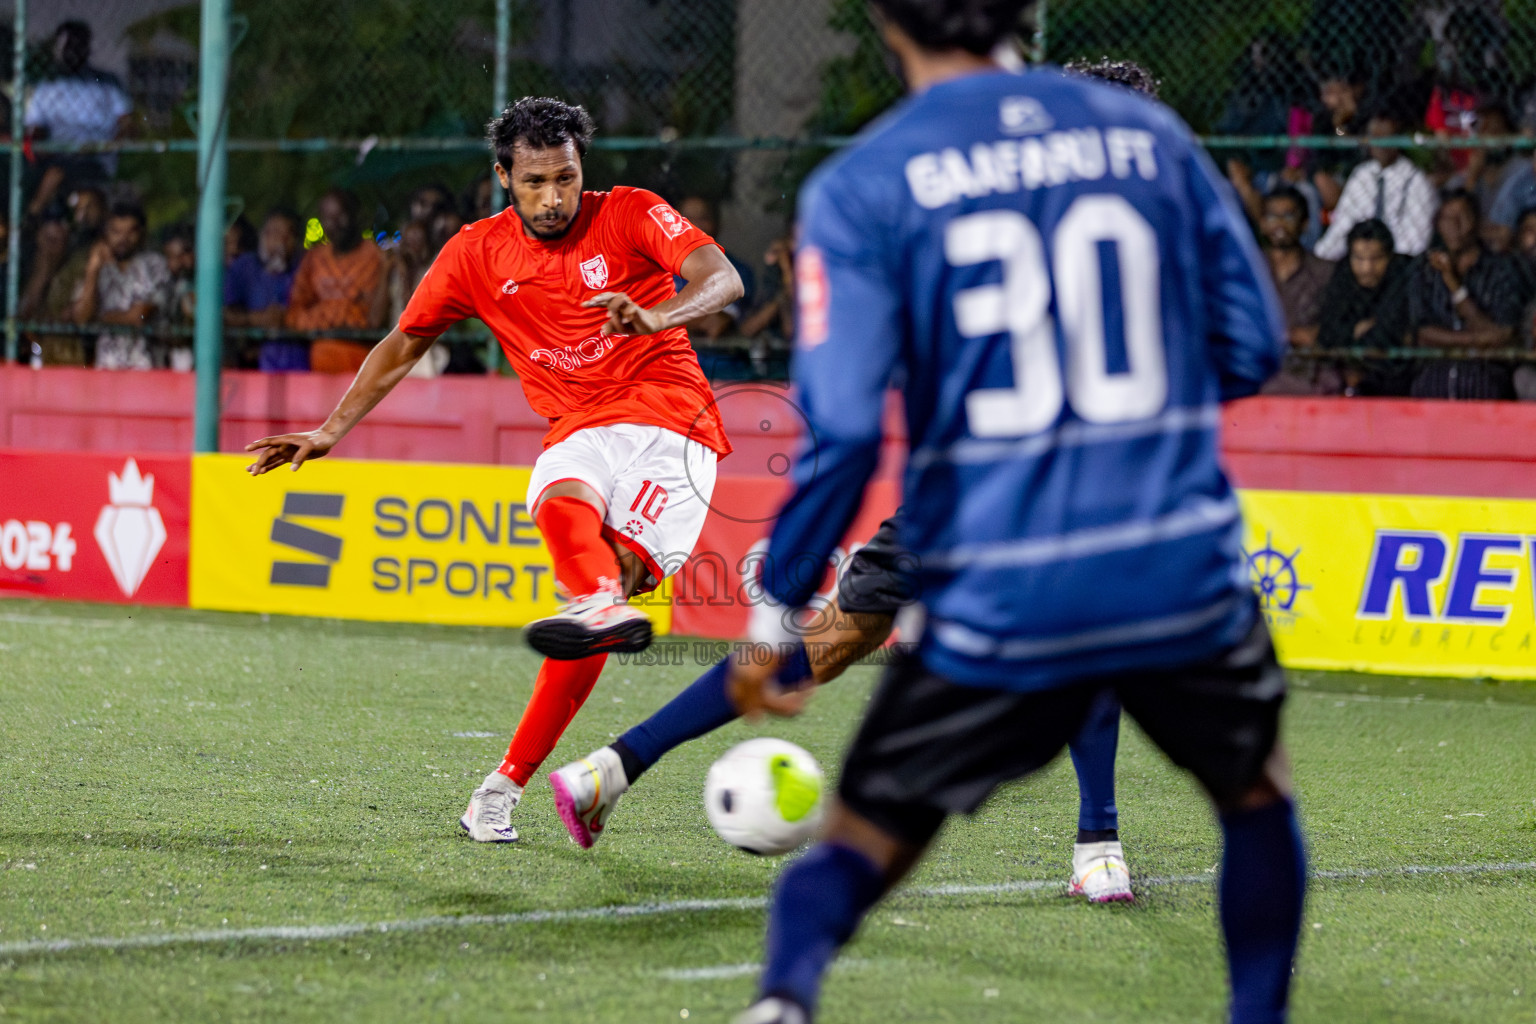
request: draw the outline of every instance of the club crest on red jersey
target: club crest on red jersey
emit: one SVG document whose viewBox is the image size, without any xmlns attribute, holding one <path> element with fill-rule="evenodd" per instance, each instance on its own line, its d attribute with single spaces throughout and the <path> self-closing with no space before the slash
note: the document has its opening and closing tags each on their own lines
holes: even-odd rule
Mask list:
<svg viewBox="0 0 1536 1024">
<path fill-rule="evenodd" d="M 649 214 L 657 223 L 668 238 L 676 238 L 690 228 L 690 222 L 668 204 L 663 203 L 654 206 L 649 210 Z"/>
<path fill-rule="evenodd" d="M 583 279 L 587 286 L 594 289 L 601 289 L 607 286 L 609 279 L 609 271 L 605 259 L 601 253 L 579 264 Z"/>
</svg>

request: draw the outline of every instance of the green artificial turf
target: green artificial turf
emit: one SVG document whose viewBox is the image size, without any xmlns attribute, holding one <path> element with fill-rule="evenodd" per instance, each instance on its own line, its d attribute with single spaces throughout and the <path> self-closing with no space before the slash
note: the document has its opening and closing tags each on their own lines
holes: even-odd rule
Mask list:
<svg viewBox="0 0 1536 1024">
<path fill-rule="evenodd" d="M 750 735 L 775 734 L 807 747 L 831 770 L 877 674 L 861 667 L 819 694 L 802 719 L 731 727 L 674 752 L 626 796 L 597 849 L 583 853 L 566 838 L 541 777 L 516 813 L 523 840 L 512 847 L 471 844 L 455 825 L 473 786 L 499 761 L 538 664 L 514 632 L 10 601 L 0 612 L 0 1021 L 347 1020 L 725 1021 L 749 1000 L 764 922 L 759 900 L 783 863 L 733 852 L 710 832 L 699 798 L 709 762 Z M 1313 881 L 1294 993 L 1296 1022 L 1536 1020 L 1536 869 L 1410 874 L 1401 869 L 1536 862 L 1536 686 L 1301 673 L 1294 676 L 1287 727 L 1314 870 L 1342 874 Z M 1090 907 L 1062 896 L 1075 826 L 1076 786 L 1065 760 L 950 829 L 906 892 L 877 911 L 828 981 L 822 1021 L 1220 1021 L 1226 988 L 1212 901 L 1218 835 L 1202 797 L 1127 724 L 1118 771 L 1122 832 L 1139 890 L 1135 906 Z M 691 645 L 677 666 L 611 665 L 547 767 L 588 752 L 661 704 L 698 673 Z M 406 928 L 331 936 L 189 936 L 200 931 L 406 922 Z M 655 913 L 572 917 L 566 912 L 645 904 Z M 61 949 L 37 944 L 92 938 L 109 944 Z M 675 901 L 749 900 L 684 910 Z"/>
</svg>

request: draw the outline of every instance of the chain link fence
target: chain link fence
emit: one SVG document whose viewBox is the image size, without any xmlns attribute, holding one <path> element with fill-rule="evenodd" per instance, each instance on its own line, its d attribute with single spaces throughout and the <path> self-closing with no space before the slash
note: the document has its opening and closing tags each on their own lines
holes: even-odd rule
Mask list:
<svg viewBox="0 0 1536 1024">
<path fill-rule="evenodd" d="M 358 229 L 382 254 L 383 299 L 324 332 L 336 337 L 376 335 L 448 232 L 500 206 L 480 132 L 501 97 L 551 93 L 587 104 L 601 129 L 586 171 L 592 187 L 641 184 L 689 206 L 752 273 L 751 293 L 733 327 L 698 338 L 710 370 L 720 375 L 782 373 L 791 313 L 786 235 L 797 186 L 816 161 L 900 97 L 901 86 L 858 0 L 235 0 L 227 123 L 231 148 L 226 259 L 248 251 L 272 269 L 283 265 L 259 238 L 269 210 L 297 212 L 298 251 L 319 241 L 318 202 L 332 188 L 356 194 Z M 1530 301 L 1536 290 L 1536 171 L 1536 0 L 1046 0 L 1027 11 L 1018 36 L 1027 54 L 1054 62 L 1105 57 L 1139 61 L 1160 80 L 1161 98 L 1183 114 L 1233 181 L 1271 253 L 1287 304 L 1296 361 L 1281 388 L 1513 397 L 1531 344 Z M 195 215 L 199 5 L 171 0 L 32 0 L 8 86 L 22 123 L 20 172 L 6 182 L 15 197 L 14 304 L 6 309 L 26 360 L 91 361 L 116 312 L 78 302 L 83 275 L 112 203 L 135 202 L 148 214 L 144 252 L 164 257 L 154 270 L 151 327 L 116 324 L 116 331 L 152 335 L 148 362 L 181 365 L 190 257 L 184 224 Z M 231 302 L 226 347 L 230 364 L 249 364 L 278 335 L 296 345 L 320 335 Z M 470 331 L 452 351 L 451 370 L 483 370 L 484 339 Z M 11 26 L 15 1 L 0 4 L 0 19 Z"/>
</svg>

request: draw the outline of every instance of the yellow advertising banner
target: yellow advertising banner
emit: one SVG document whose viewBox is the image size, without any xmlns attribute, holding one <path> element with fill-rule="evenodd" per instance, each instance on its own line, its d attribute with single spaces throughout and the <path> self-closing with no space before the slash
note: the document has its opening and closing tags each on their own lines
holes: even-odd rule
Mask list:
<svg viewBox="0 0 1536 1024">
<path fill-rule="evenodd" d="M 298 474 L 282 470 L 254 479 L 245 472 L 250 456 L 204 454 L 193 459 L 190 603 L 193 607 L 384 621 L 517 626 L 558 610 L 550 558 L 525 505 L 529 468 L 327 459 L 306 464 Z M 636 601 L 651 617 L 658 633 L 670 629 L 670 584 Z"/>
<path fill-rule="evenodd" d="M 1291 667 L 1355 670 L 1395 674 L 1536 678 L 1536 501 L 1264 491 L 1242 493 L 1246 522 L 1245 554 L 1282 662 Z"/>
</svg>

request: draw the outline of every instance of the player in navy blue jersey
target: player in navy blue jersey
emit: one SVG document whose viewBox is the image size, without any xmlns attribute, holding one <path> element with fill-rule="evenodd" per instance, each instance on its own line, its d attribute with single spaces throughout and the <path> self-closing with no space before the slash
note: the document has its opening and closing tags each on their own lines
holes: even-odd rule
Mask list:
<svg viewBox="0 0 1536 1024">
<path fill-rule="evenodd" d="M 726 687 L 729 659 L 720 660 L 654 714 L 610 743 L 550 774 L 557 810 L 575 843 L 589 849 L 601 836 L 618 801 L 640 777 L 670 750 L 739 718 Z M 830 682 L 860 658 L 882 645 L 892 632 L 898 612 L 916 599 L 915 560 L 900 546 L 898 516 L 884 520 L 875 536 L 851 556 L 839 575 L 837 591 L 827 614 L 802 632 L 808 642 L 780 666 L 776 678 L 781 687 L 797 689 Z M 1068 892 L 1094 903 L 1128 902 L 1133 899 L 1130 874 L 1119 835 L 1114 776 L 1121 708 L 1112 692 L 1104 691 L 1068 745 L 1079 786 L 1080 807 Z M 1069 62 L 1067 70 L 1113 82 L 1155 98 L 1158 83 L 1148 70 L 1133 62 L 1105 60 Z"/>
<path fill-rule="evenodd" d="M 989 57 L 1014 24 L 1024 0 L 872 0 L 883 36 L 901 62 L 912 95 L 812 176 L 801 195 L 797 266 L 800 312 L 793 374 L 810 430 L 763 563 L 766 599 L 753 610 L 752 639 L 775 646 L 791 642 L 822 565 L 856 513 L 880 452 L 883 390 L 900 372 L 911 448 L 905 475 L 902 543 L 915 554 L 923 620 L 914 653 L 888 670 L 848 751 L 823 841 L 785 871 L 774 892 L 759 1001 L 738 1019 L 748 1024 L 809 1020 L 822 974 L 872 906 L 915 864 L 950 814 L 973 812 L 998 787 L 1052 760 L 1104 691 L 1111 689 L 1151 739 L 1204 786 L 1217 808 L 1225 840 L 1219 896 L 1236 1024 L 1283 1022 L 1305 888 L 1305 861 L 1278 730 L 1285 684 L 1243 569 L 1240 510 L 1217 458 L 1220 401 L 1252 394 L 1278 366 L 1284 329 L 1266 270 L 1236 201 L 1184 125 L 1168 109 L 1124 90 L 1051 70 L 1010 74 Z M 774 686 L 775 664 L 735 663 L 729 685 L 743 709 L 795 710 L 801 699 Z"/>
</svg>

